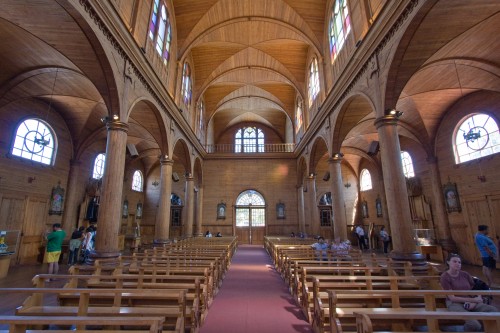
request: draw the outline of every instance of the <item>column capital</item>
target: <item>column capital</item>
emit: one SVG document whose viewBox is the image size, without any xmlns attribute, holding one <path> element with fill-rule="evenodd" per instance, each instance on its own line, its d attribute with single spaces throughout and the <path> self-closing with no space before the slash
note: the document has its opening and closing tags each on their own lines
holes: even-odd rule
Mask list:
<svg viewBox="0 0 500 333">
<path fill-rule="evenodd" d="M 340 152 L 336 152 L 338 153 L 334 153 L 331 158 L 328 159 L 328 161 L 330 164 L 333 163 L 341 163 L 343 159 L 344 154 Z"/>
<path fill-rule="evenodd" d="M 186 173 L 185 177 L 186 181 L 194 181 L 194 176 L 190 173 Z"/>
<path fill-rule="evenodd" d="M 397 116 L 393 115 L 386 115 L 376 119 L 374 122 L 374 124 L 377 129 L 383 126 L 397 126 L 399 119 Z"/>
<path fill-rule="evenodd" d="M 107 129 L 109 131 L 114 130 L 123 131 L 127 133 L 129 128 L 128 124 L 125 123 L 115 119 L 110 119 L 106 118 L 104 121 Z"/>
<path fill-rule="evenodd" d="M 80 160 L 76 159 L 71 159 L 70 162 L 70 166 L 73 167 L 77 167 L 81 166 L 82 162 Z"/>
<path fill-rule="evenodd" d="M 160 164 L 163 165 L 169 165 L 167 164 L 173 165 L 174 161 L 171 159 L 169 159 L 168 155 L 161 155 L 159 156 Z"/>
<path fill-rule="evenodd" d="M 438 160 L 439 159 L 435 156 L 428 156 L 426 159 L 426 161 L 430 164 L 437 164 Z"/>
</svg>

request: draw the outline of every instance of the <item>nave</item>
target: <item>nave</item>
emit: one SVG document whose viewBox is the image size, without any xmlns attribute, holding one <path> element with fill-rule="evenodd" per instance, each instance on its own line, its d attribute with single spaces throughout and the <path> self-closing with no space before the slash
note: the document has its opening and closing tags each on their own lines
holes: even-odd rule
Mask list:
<svg viewBox="0 0 500 333">
<path fill-rule="evenodd" d="M 342 282 L 328 285 L 329 289 L 339 293 L 349 294 L 349 289 L 353 287 L 353 281 L 364 281 L 364 285 L 357 285 L 355 293 L 361 295 L 366 294 L 362 311 L 370 307 L 370 288 L 376 289 L 379 297 L 383 297 L 385 290 L 379 289 L 385 279 L 398 281 L 396 289 L 390 288 L 392 293 L 401 294 L 401 302 L 404 302 L 404 294 L 414 292 L 410 289 L 418 289 L 418 293 L 425 293 L 425 280 L 437 279 L 439 275 L 429 276 L 407 276 L 408 272 L 400 272 L 395 277 L 383 263 L 391 261 L 381 254 L 366 252 L 357 258 L 358 250 L 351 250 L 352 261 L 338 260 L 333 253 L 329 255 L 329 261 L 308 260 L 303 258 L 314 258 L 315 253 L 310 249 L 310 239 L 298 241 L 285 238 L 270 238 L 266 241 L 266 247 L 241 245 L 235 250 L 230 262 L 215 265 L 221 269 L 221 273 L 210 273 L 218 282 L 214 283 L 213 296 L 211 291 L 207 291 L 207 312 L 202 311 L 200 326 L 195 328 L 186 326 L 185 332 L 301 332 L 341 332 L 323 322 L 324 327 L 319 327 L 315 308 L 317 295 L 324 299 L 324 292 L 319 292 L 309 284 L 310 278 L 291 279 L 295 281 L 302 281 L 303 285 L 299 287 L 286 285 L 291 281 L 283 270 L 284 262 L 292 260 L 299 269 L 294 269 L 296 274 L 305 274 L 306 266 L 309 273 L 316 274 L 316 278 L 323 283 L 327 280 Z M 86 281 L 86 287 L 98 287 L 98 283 L 89 279 L 99 280 L 103 284 L 111 278 L 115 279 L 116 288 L 133 287 L 134 276 L 133 270 L 139 267 L 138 262 L 124 258 L 119 265 L 120 271 L 115 269 L 112 276 L 97 275 L 106 271 L 110 272 L 109 267 L 100 266 L 101 272 L 97 273 L 94 268 L 86 266 L 68 268 L 65 264 L 60 274 L 53 282 L 47 282 L 48 275 L 40 274 L 47 268 L 43 266 L 26 266 L 14 268 L 9 276 L 0 280 L 1 296 L 0 315 L 14 315 L 16 307 L 26 303 L 25 298 L 18 294 L 6 293 L 4 288 L 30 288 L 35 282 L 37 287 L 58 290 L 58 297 L 45 297 L 44 304 L 47 308 L 62 304 L 64 289 L 70 288 L 72 280 Z M 197 260 L 191 261 L 192 267 L 185 267 L 183 274 L 194 273 L 201 264 L 200 258 L 208 255 L 213 244 L 208 240 L 199 238 L 190 245 L 182 245 L 186 253 L 190 252 L 189 248 L 202 244 L 206 248 L 196 255 Z M 156 278 L 155 286 L 164 289 L 167 278 L 160 272 L 166 268 L 158 263 L 155 271 L 143 256 L 142 263 L 142 274 L 147 274 L 148 269 Z M 169 256 L 162 255 L 160 250 L 156 250 L 155 255 L 158 261 L 169 259 L 169 267 L 171 274 L 180 269 L 173 250 Z M 342 332 L 369 332 L 353 326 L 343 318 L 339 318 L 342 326 Z M 422 310 L 428 315 L 450 315 L 446 310 L 437 308 L 434 312 L 420 309 L 413 315 L 422 315 Z M 464 269 L 473 275 L 481 277 L 481 273 L 477 266 L 464 265 Z M 376 307 L 385 312 L 398 311 L 397 307 L 380 304 Z M 304 286 L 312 290 L 310 300 L 314 300 L 314 305 L 307 305 Z M 343 303 L 336 313 L 348 313 L 353 305 Z M 443 264 L 431 263 L 432 271 L 442 272 L 444 268 Z M 499 291 L 491 291 L 494 295 L 493 305 L 498 306 L 500 302 Z M 287 253 L 276 260 L 275 252 Z M 143 276 L 144 285 L 140 288 L 147 288 L 146 276 Z M 295 242 L 293 246 L 283 245 L 283 242 Z M 101 298 L 109 289 L 101 289 Z M 370 276 L 363 276 L 363 271 L 370 272 Z M 86 271 L 92 275 L 78 275 Z M 495 278 L 497 282 L 500 277 L 497 271 Z M 325 308 L 331 306 L 327 300 Z M 124 265 L 125 260 L 129 260 L 129 264 Z M 224 266 L 229 267 L 224 274 Z M 416 266 L 412 272 L 418 272 Z M 283 251 L 276 251 L 280 246 Z M 420 281 L 415 284 L 409 281 Z M 37 279 L 32 277 L 38 273 Z M 125 283 L 125 275 L 129 279 Z M 407 304 L 402 307 L 412 306 Z"/>
</svg>

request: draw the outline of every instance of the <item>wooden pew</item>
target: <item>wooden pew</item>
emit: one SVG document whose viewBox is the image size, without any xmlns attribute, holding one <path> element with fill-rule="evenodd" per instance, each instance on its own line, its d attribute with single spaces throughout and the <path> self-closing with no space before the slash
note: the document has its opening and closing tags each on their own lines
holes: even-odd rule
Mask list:
<svg viewBox="0 0 500 333">
<path fill-rule="evenodd" d="M 463 321 L 468 320 L 479 320 L 483 322 L 484 330 L 485 333 L 496 333 L 500 332 L 500 313 L 470 312 L 452 312 L 448 311 L 434 312 L 419 310 L 400 312 L 387 309 L 387 311 L 365 313 L 361 312 L 356 312 L 356 321 L 357 333 L 373 333 L 376 320 L 386 323 L 392 323 L 404 327 L 405 332 L 417 332 L 412 330 L 409 324 L 415 321 L 425 322 L 429 328 L 440 320 L 445 320 L 450 321 L 459 318 Z M 442 332 L 438 328 L 426 332 Z"/>
<path fill-rule="evenodd" d="M 186 290 L 186 311 L 185 316 L 186 318 L 185 327 L 194 331 L 198 330 L 207 314 L 206 293 L 206 286 L 201 286 L 199 277 L 193 276 L 165 276 L 161 279 L 155 279 L 152 283 L 152 277 L 135 275 L 104 275 L 100 276 L 92 275 L 57 275 L 57 279 L 68 279 L 68 282 L 62 287 L 68 289 L 77 288 L 81 287 L 105 289 L 109 288 L 126 289 L 161 289 Z M 79 294 L 66 293 L 62 293 L 57 296 L 60 306 L 76 306 L 79 302 Z M 90 306 L 109 305 L 114 303 L 114 294 L 100 294 L 95 297 L 90 297 L 89 302 Z M 45 288 L 45 280 L 54 278 L 56 275 L 41 274 L 36 276 L 32 279 L 35 288 Z M 127 306 L 130 300 L 126 297 L 122 297 L 122 306 Z"/>
<path fill-rule="evenodd" d="M 35 332 L 60 333 L 83 332 L 118 333 L 124 331 L 122 328 L 114 329 L 110 329 L 107 327 L 118 327 L 123 326 L 134 327 L 137 329 L 131 330 L 124 330 L 130 333 L 161 333 L 164 321 L 164 317 L 117 317 L 113 316 L 107 317 L 93 317 L 85 316 L 73 317 L 51 316 L 0 316 L 0 324 L 5 324 L 9 325 L 9 333 Z M 77 329 L 63 329 L 33 330 L 29 327 L 36 326 L 47 326 L 47 325 L 70 326 L 75 325 Z M 100 326 L 105 328 L 101 330 L 87 329 L 87 326 L 95 327 Z"/>
<path fill-rule="evenodd" d="M 367 314 L 384 312 L 401 313 L 420 311 L 424 315 L 427 313 L 447 313 L 448 311 L 443 303 L 447 295 L 459 295 L 463 296 L 478 295 L 492 295 L 495 297 L 500 297 L 500 291 L 472 291 L 468 290 L 464 291 L 448 290 L 403 290 L 351 291 L 340 291 L 328 290 L 328 306 L 323 306 L 321 297 L 315 298 L 315 307 L 314 324 L 316 332 L 327 332 L 338 333 L 355 331 L 355 313 L 360 312 Z M 437 330 L 437 321 L 427 321 L 430 330 Z M 323 313 L 317 316 L 316 309 L 322 309 Z M 325 320 L 320 326 L 316 321 Z M 498 312 L 496 317 L 500 317 L 500 312 Z"/>
<path fill-rule="evenodd" d="M 30 295 L 16 311 L 16 315 L 31 316 L 84 316 L 101 317 L 112 316 L 123 317 L 160 316 L 164 318 L 164 332 L 184 332 L 185 328 L 185 314 L 186 310 L 185 299 L 186 290 L 157 290 L 111 289 L 82 289 L 78 288 L 72 289 L 50 288 L 0 288 L 0 294 L 15 293 L 24 293 Z M 49 305 L 44 303 L 44 295 L 53 294 L 57 296 L 65 293 L 76 294 L 79 296 L 79 301 L 77 306 L 71 306 Z M 101 294 L 113 294 L 113 303 L 109 306 L 91 306 L 89 300 L 93 297 L 97 297 Z M 128 298 L 128 306 L 122 306 L 122 298 Z"/>
<path fill-rule="evenodd" d="M 361 293 L 380 290 L 390 290 L 394 291 L 403 290 L 417 290 L 423 287 L 427 289 L 441 289 L 438 276 L 420 276 L 416 277 L 400 276 L 315 276 L 312 288 L 305 287 L 301 305 L 304 313 L 308 315 L 314 325 L 319 326 L 318 330 L 325 330 L 320 327 L 326 322 L 328 322 L 328 313 L 322 306 L 329 304 L 329 298 L 328 291 L 332 290 L 341 293 L 341 292 L 358 291 Z M 382 305 L 380 301 L 378 304 Z"/>
</svg>

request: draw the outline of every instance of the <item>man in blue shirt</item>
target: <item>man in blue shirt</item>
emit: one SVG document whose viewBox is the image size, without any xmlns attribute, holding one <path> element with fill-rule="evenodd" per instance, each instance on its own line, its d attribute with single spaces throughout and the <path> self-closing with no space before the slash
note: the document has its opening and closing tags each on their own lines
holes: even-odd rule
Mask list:
<svg viewBox="0 0 500 333">
<path fill-rule="evenodd" d="M 325 241 L 323 237 L 319 237 L 318 240 L 318 242 L 310 246 L 315 250 L 316 258 L 318 260 L 324 260 L 324 261 L 328 260 L 327 255 L 327 251 L 329 247 L 329 246 Z"/>
<path fill-rule="evenodd" d="M 487 235 L 489 231 L 487 225 L 478 225 L 478 231 L 475 236 L 475 242 L 480 252 L 482 259 L 483 265 L 482 269 L 485 276 L 490 287 L 493 284 L 492 271 L 496 267 L 497 253 L 497 249 L 492 239 L 490 239 Z"/>
</svg>

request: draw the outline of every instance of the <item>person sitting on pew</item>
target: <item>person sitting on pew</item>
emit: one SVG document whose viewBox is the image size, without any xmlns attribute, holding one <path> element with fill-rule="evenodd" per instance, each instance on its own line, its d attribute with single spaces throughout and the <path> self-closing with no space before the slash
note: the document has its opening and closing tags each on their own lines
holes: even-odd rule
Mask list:
<svg viewBox="0 0 500 333">
<path fill-rule="evenodd" d="M 343 261 L 344 260 L 351 260 L 353 259 L 349 256 L 350 244 L 347 243 L 347 241 L 342 242 L 340 241 L 340 237 L 335 237 L 333 242 L 331 246 L 331 249 L 335 257 L 341 257 Z"/>
<path fill-rule="evenodd" d="M 208 230 L 207 230 L 205 234 L 206 239 L 207 238 L 211 238 L 212 236 L 211 232 Z"/>
<path fill-rule="evenodd" d="M 471 290 L 474 285 L 473 277 L 468 273 L 461 270 L 461 257 L 457 254 L 450 253 L 446 261 L 448 270 L 443 273 L 440 278 L 440 284 L 444 290 Z M 496 307 L 489 305 L 483 303 L 483 299 L 481 296 L 461 297 L 452 295 L 448 295 L 446 302 L 446 305 L 449 311 L 454 311 L 465 312 L 469 311 L 476 312 L 494 312 L 498 311 Z M 469 320 L 465 322 L 464 331 L 478 332 L 482 331 L 481 323 L 476 320 Z"/>
<path fill-rule="evenodd" d="M 327 251 L 329 247 L 328 243 L 325 243 L 325 241 L 323 237 L 319 237 L 317 242 L 311 245 L 311 246 L 316 252 L 316 259 L 319 260 L 324 260 L 324 261 L 328 260 L 327 255 Z"/>
</svg>

